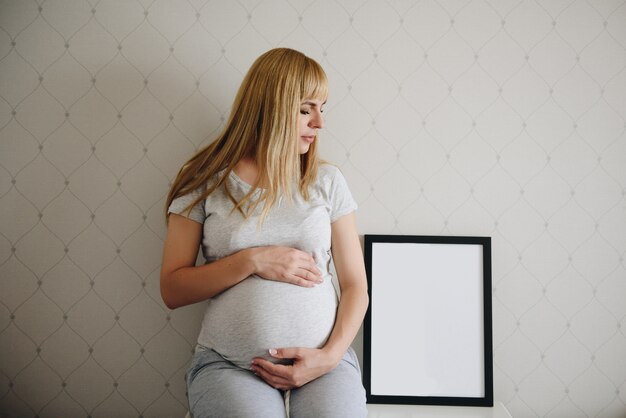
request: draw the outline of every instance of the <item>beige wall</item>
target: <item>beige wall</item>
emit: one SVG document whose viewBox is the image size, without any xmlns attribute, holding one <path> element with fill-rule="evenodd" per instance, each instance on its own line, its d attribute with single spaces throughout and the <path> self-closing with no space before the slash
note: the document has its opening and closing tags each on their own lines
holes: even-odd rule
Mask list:
<svg viewBox="0 0 626 418">
<path fill-rule="evenodd" d="M 321 138 L 322 156 L 341 165 L 359 205 L 359 233 L 479 235 L 493 236 L 495 395 L 517 417 L 623 417 L 626 412 L 626 65 L 626 4 L 622 1 L 338 1 L 197 1 L 53 1 L 13 0 L 0 5 L 0 416 L 23 417 L 171 417 L 184 415 L 185 398 L 183 376 L 196 334 L 202 305 L 169 312 L 159 298 L 158 275 L 164 227 L 161 205 L 177 166 L 219 131 L 243 74 L 257 55 L 274 46 L 292 46 L 320 60 L 331 80 L 326 129 Z"/>
</svg>

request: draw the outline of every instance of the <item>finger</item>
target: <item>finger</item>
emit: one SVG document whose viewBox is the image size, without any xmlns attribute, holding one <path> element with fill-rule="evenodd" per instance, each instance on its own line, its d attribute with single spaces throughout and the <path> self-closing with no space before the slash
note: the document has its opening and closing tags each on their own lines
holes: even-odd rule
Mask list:
<svg viewBox="0 0 626 418">
<path fill-rule="evenodd" d="M 316 275 L 321 276 L 321 273 L 316 264 L 314 257 L 309 253 L 291 247 L 290 251 L 292 251 L 292 257 L 290 261 L 294 265 L 299 268 L 307 270 Z"/>
<path fill-rule="evenodd" d="M 306 266 L 302 268 L 305 268 L 310 271 L 313 272 L 318 275 L 321 275 L 321 272 L 317 266 L 317 264 L 314 258 L 311 254 L 306 253 Z"/>
<path fill-rule="evenodd" d="M 268 351 L 270 355 L 275 358 L 282 359 L 299 359 L 301 356 L 301 350 L 297 347 L 289 347 L 285 348 L 280 348 L 276 349 L 271 347 Z"/>
<path fill-rule="evenodd" d="M 311 271 L 316 273 L 317 274 L 321 274 L 320 271 L 317 266 L 316 261 L 312 253 L 308 253 L 303 251 L 300 251 L 301 259 L 302 261 L 306 262 L 306 268 Z"/>
<path fill-rule="evenodd" d="M 258 362 L 251 367 L 251 369 L 254 373 L 273 386 L 279 388 L 291 388 L 295 387 L 295 379 L 291 371 L 288 366 L 276 367 L 271 363 L 262 363 Z"/>
<path fill-rule="evenodd" d="M 256 370 L 262 371 L 277 378 L 285 379 L 287 382 L 292 380 L 291 366 L 277 365 L 271 362 L 264 360 L 260 361 L 255 361 L 252 367 Z"/>
<path fill-rule="evenodd" d="M 320 275 L 315 272 L 305 268 L 301 268 L 299 271 L 298 276 L 304 279 L 305 280 L 317 283 L 321 283 L 322 282 L 321 275 Z"/>
<path fill-rule="evenodd" d="M 267 383 L 276 389 L 287 390 L 291 389 L 295 387 L 291 382 L 284 378 L 279 376 L 274 375 L 270 373 L 266 370 L 261 367 L 257 366 L 250 369 L 253 371 L 253 372 Z"/>
<path fill-rule="evenodd" d="M 311 271 L 319 277 L 321 278 L 322 277 L 322 273 L 320 269 L 318 268 L 316 264 L 312 264 L 309 268 L 309 271 Z"/>
<path fill-rule="evenodd" d="M 290 279 L 288 281 L 289 283 L 304 287 L 308 287 L 309 288 L 315 287 L 316 283 L 312 281 L 308 280 L 305 279 L 297 275 L 293 274 L 292 274 Z"/>
<path fill-rule="evenodd" d="M 306 269 L 311 272 L 317 276 L 321 278 L 322 274 L 316 264 L 312 264 Z"/>
</svg>

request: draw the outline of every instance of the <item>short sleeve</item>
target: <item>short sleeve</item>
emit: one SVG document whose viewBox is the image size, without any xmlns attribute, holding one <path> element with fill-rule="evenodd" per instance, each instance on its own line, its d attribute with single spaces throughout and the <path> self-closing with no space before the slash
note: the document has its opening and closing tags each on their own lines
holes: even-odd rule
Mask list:
<svg viewBox="0 0 626 418">
<path fill-rule="evenodd" d="M 328 166 L 327 170 L 329 170 L 329 179 L 330 181 L 328 194 L 330 206 L 330 217 L 331 223 L 334 222 L 341 217 L 354 211 L 358 208 L 357 204 L 353 198 L 346 181 L 340 170 L 336 167 Z"/>
<path fill-rule="evenodd" d="M 204 201 L 199 202 L 188 211 L 188 206 L 200 196 L 201 192 L 199 189 L 195 191 L 179 197 L 173 200 L 168 209 L 168 213 L 174 213 L 185 217 L 199 223 L 203 224 L 206 218 L 204 205 Z"/>
</svg>

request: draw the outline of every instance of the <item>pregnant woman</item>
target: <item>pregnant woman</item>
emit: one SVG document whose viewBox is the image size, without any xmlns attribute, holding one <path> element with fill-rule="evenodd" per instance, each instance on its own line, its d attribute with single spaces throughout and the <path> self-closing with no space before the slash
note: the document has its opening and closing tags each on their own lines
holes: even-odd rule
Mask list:
<svg viewBox="0 0 626 418">
<path fill-rule="evenodd" d="M 299 52 L 279 47 L 262 54 L 250 68 L 240 87 L 224 130 L 214 141 L 184 164 L 171 188 L 166 205 L 168 224 L 161 274 L 161 294 L 168 307 L 173 308 L 208 300 L 195 352 L 186 377 L 190 409 L 194 418 L 283 418 L 298 418 L 365 417 L 367 413 L 358 362 L 350 346 L 362 321 L 368 302 L 365 272 L 354 217 L 356 206 L 340 170 L 317 159 L 317 131 L 325 126 L 322 115 L 328 88 L 326 75 L 318 63 Z M 332 253 L 340 291 L 338 299 L 329 269 Z M 199 245 L 207 263 L 195 267 Z"/>
</svg>

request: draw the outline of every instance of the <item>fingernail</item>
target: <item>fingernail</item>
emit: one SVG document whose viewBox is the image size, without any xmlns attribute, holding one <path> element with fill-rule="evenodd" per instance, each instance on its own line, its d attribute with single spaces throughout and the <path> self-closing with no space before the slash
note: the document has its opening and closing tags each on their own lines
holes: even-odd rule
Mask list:
<svg viewBox="0 0 626 418">
<path fill-rule="evenodd" d="M 277 350 L 272 348 L 270 349 L 269 350 L 269 354 L 273 356 L 275 356 L 277 354 Z"/>
</svg>

